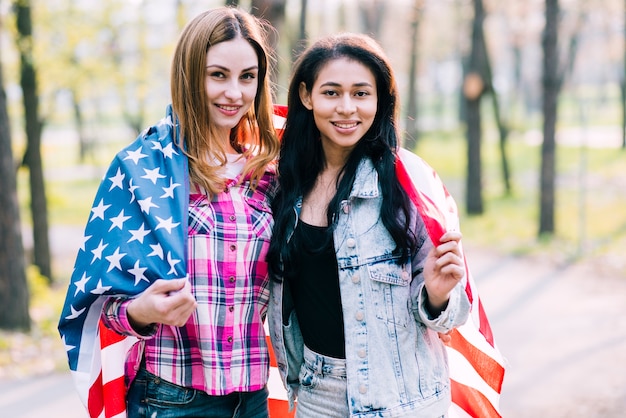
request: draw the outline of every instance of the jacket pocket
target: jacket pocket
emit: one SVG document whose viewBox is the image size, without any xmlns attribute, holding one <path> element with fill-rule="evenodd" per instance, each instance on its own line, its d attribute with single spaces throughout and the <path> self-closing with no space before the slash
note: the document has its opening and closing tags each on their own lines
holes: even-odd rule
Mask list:
<svg viewBox="0 0 626 418">
<path fill-rule="evenodd" d="M 368 265 L 368 273 L 370 281 L 370 287 L 372 295 L 372 301 L 374 305 L 377 318 L 384 321 L 405 327 L 408 325 L 411 316 L 409 308 L 410 296 L 410 285 L 411 274 L 405 274 L 401 266 L 392 261 L 389 261 Z"/>
</svg>

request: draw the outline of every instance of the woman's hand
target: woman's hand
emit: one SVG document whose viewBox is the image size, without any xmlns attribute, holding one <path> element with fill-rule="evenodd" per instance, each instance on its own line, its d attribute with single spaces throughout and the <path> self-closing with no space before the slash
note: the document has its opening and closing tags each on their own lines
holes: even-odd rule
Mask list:
<svg viewBox="0 0 626 418">
<path fill-rule="evenodd" d="M 465 268 L 460 246 L 461 233 L 457 231 L 448 231 L 441 237 L 440 244 L 429 252 L 424 268 L 424 277 L 425 285 L 428 296 L 429 311 L 435 316 L 446 308 L 450 293 L 456 285 L 464 276 L 465 272 Z"/>
<path fill-rule="evenodd" d="M 154 323 L 157 323 L 179 327 L 185 325 L 191 315 L 195 310 L 197 306 L 197 302 L 191 292 L 191 285 L 187 278 L 167 280 L 161 279 L 156 281 L 151 285 L 128 305 L 127 314 L 132 325 L 135 330 L 140 330 Z"/>
</svg>

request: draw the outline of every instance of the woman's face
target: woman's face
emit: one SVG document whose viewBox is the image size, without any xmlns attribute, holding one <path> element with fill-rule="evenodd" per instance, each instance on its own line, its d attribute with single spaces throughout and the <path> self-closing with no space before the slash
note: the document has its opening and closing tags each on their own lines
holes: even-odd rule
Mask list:
<svg viewBox="0 0 626 418">
<path fill-rule="evenodd" d="M 253 104 L 257 92 L 259 67 L 258 58 L 254 49 L 248 42 L 241 38 L 236 38 L 229 41 L 222 42 L 210 47 L 207 52 L 205 85 L 209 106 L 209 113 L 212 123 L 227 133 L 236 125 Z"/>
<path fill-rule="evenodd" d="M 300 97 L 305 107 L 313 112 L 314 120 L 321 134 L 322 145 L 327 156 L 333 154 L 347 156 L 372 125 L 376 114 L 378 101 L 376 83 L 374 75 L 367 67 L 355 60 L 343 57 L 331 60 L 322 67 L 317 78 L 314 83 L 309 93 L 304 84 L 300 85 Z"/>
</svg>

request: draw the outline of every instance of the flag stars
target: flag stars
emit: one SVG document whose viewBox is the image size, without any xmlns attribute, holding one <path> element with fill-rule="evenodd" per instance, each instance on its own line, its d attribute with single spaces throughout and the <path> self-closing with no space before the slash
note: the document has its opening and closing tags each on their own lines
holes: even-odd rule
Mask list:
<svg viewBox="0 0 626 418">
<path fill-rule="evenodd" d="M 98 205 L 94 207 L 92 207 L 91 211 L 93 214 L 90 220 L 90 222 L 97 218 L 104 220 L 104 212 L 112 205 L 105 205 L 104 203 L 104 199 L 101 199 Z"/>
<path fill-rule="evenodd" d="M 139 206 L 140 204 L 141 211 L 147 213 L 145 214 L 149 214 L 150 209 L 154 207 L 154 208 L 158 208 L 159 206 L 153 203 L 152 202 L 152 198 L 151 196 L 145 199 L 138 200 Z"/>
<path fill-rule="evenodd" d="M 91 251 L 92 252 L 94 256 L 91 263 L 92 265 L 94 261 L 98 259 L 102 259 L 102 256 L 103 250 L 109 245 L 104 243 L 102 239 L 99 244 L 96 248 Z"/>
<path fill-rule="evenodd" d="M 172 217 L 167 218 L 169 219 L 163 219 L 157 216 L 155 216 L 156 218 L 159 222 L 156 228 L 156 230 L 162 229 L 163 228 L 167 230 L 167 232 L 171 234 L 172 229 L 176 227 L 180 224 L 179 222 L 175 223 L 172 222 Z"/>
<path fill-rule="evenodd" d="M 144 273 L 147 269 L 147 267 L 139 267 L 139 261 L 138 259 L 135 263 L 133 268 L 127 271 L 135 277 L 135 287 L 142 280 L 149 282 L 149 280 L 145 277 Z"/>
<path fill-rule="evenodd" d="M 71 311 L 70 315 L 69 315 L 64 318 L 70 320 L 78 318 L 86 309 L 87 308 L 83 308 L 79 310 L 77 310 L 72 306 L 70 304 L 70 311 Z"/>
<path fill-rule="evenodd" d="M 133 151 L 127 151 L 127 157 L 124 158 L 124 160 L 131 160 L 136 164 L 138 164 L 138 161 L 143 158 L 147 157 L 147 155 L 142 153 L 141 154 L 142 147 L 140 146 L 137 150 Z"/>
<path fill-rule="evenodd" d="M 145 175 L 140 177 L 150 180 L 154 184 L 156 184 L 156 181 L 161 178 L 165 178 L 166 176 L 159 173 L 159 167 L 156 168 L 151 170 L 149 169 L 144 168 Z"/>
<path fill-rule="evenodd" d="M 122 209 L 119 215 L 110 219 L 112 223 L 111 227 L 109 228 L 109 232 L 110 231 L 117 227 L 121 230 L 123 229 L 123 225 L 127 220 L 131 218 L 130 216 L 124 216 L 124 210 Z"/>
<path fill-rule="evenodd" d="M 107 270 L 107 273 L 116 268 L 120 270 L 122 270 L 120 260 L 127 254 L 125 253 L 120 253 L 120 251 L 118 247 L 113 254 L 105 257 L 108 262 L 109 260 L 109 266 Z"/>
<path fill-rule="evenodd" d="M 80 247 L 80 250 L 85 251 L 85 245 L 89 240 L 92 236 L 93 235 L 83 236 L 83 241 Z"/>
<path fill-rule="evenodd" d="M 175 188 L 180 186 L 180 184 L 178 183 L 173 183 L 173 181 L 170 177 L 170 186 L 168 187 L 163 187 L 164 194 L 159 197 L 162 198 L 174 198 L 174 190 Z"/>
<path fill-rule="evenodd" d="M 82 276 L 78 281 L 77 280 L 74 284 L 76 287 L 75 294 L 74 296 L 78 295 L 79 292 L 85 293 L 85 287 L 86 283 L 90 280 L 91 277 L 87 277 L 85 272 Z"/>
<path fill-rule="evenodd" d="M 164 258 L 164 252 L 160 244 L 158 244 L 158 243 L 154 245 L 150 244 L 150 246 L 152 250 L 152 252 L 148 254 L 148 257 L 155 256 L 159 257 L 162 261 Z"/>
<path fill-rule="evenodd" d="M 131 198 L 130 203 L 132 203 L 135 199 L 135 190 L 140 187 L 133 184 L 133 179 L 131 178 L 129 182 L 129 191 L 131 195 Z"/>
<path fill-rule="evenodd" d="M 107 291 L 111 289 L 111 286 L 103 286 L 102 281 L 102 279 L 99 279 L 97 285 L 90 293 L 97 295 L 101 295 L 105 293 Z"/>
<path fill-rule="evenodd" d="M 177 259 L 173 259 L 172 254 L 171 252 L 168 252 L 167 257 L 167 261 L 170 267 L 170 270 L 168 271 L 168 275 L 174 274 L 176 273 L 175 266 L 182 260 Z"/>
<path fill-rule="evenodd" d="M 115 176 L 109 178 L 109 179 L 112 183 L 109 190 L 110 191 L 117 187 L 123 190 L 123 181 L 125 177 L 125 174 L 121 173 L 121 171 L 119 167 Z"/>
<path fill-rule="evenodd" d="M 131 237 L 127 242 L 129 243 L 136 240 L 143 244 L 144 238 L 144 237 L 148 235 L 152 231 L 144 229 L 144 223 L 142 223 L 139 229 L 135 230 L 130 230 Z"/>
<path fill-rule="evenodd" d="M 172 143 L 168 143 L 165 148 L 160 147 L 160 150 L 166 158 L 170 158 L 171 159 L 173 155 L 178 155 L 178 153 L 173 149 L 173 145 Z"/>
<path fill-rule="evenodd" d="M 62 337 L 62 342 L 65 348 L 66 353 L 67 352 L 70 351 L 75 348 L 76 348 L 76 346 L 68 344 L 66 341 L 66 338 L 64 334 Z"/>
</svg>

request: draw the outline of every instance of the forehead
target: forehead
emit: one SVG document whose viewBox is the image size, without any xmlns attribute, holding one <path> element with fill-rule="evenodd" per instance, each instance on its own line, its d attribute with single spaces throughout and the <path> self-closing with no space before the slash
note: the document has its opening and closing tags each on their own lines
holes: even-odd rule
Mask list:
<svg viewBox="0 0 626 418">
<path fill-rule="evenodd" d="M 218 66 L 226 68 L 243 68 L 258 67 L 258 58 L 255 50 L 250 43 L 241 37 L 218 43 L 210 47 L 207 52 L 206 62 L 207 66 Z"/>
<path fill-rule="evenodd" d="M 344 85 L 369 84 L 375 87 L 375 77 L 372 71 L 364 64 L 356 60 L 346 57 L 339 57 L 328 61 L 322 65 L 315 81 L 315 85 L 319 85 L 331 83 Z"/>
</svg>

